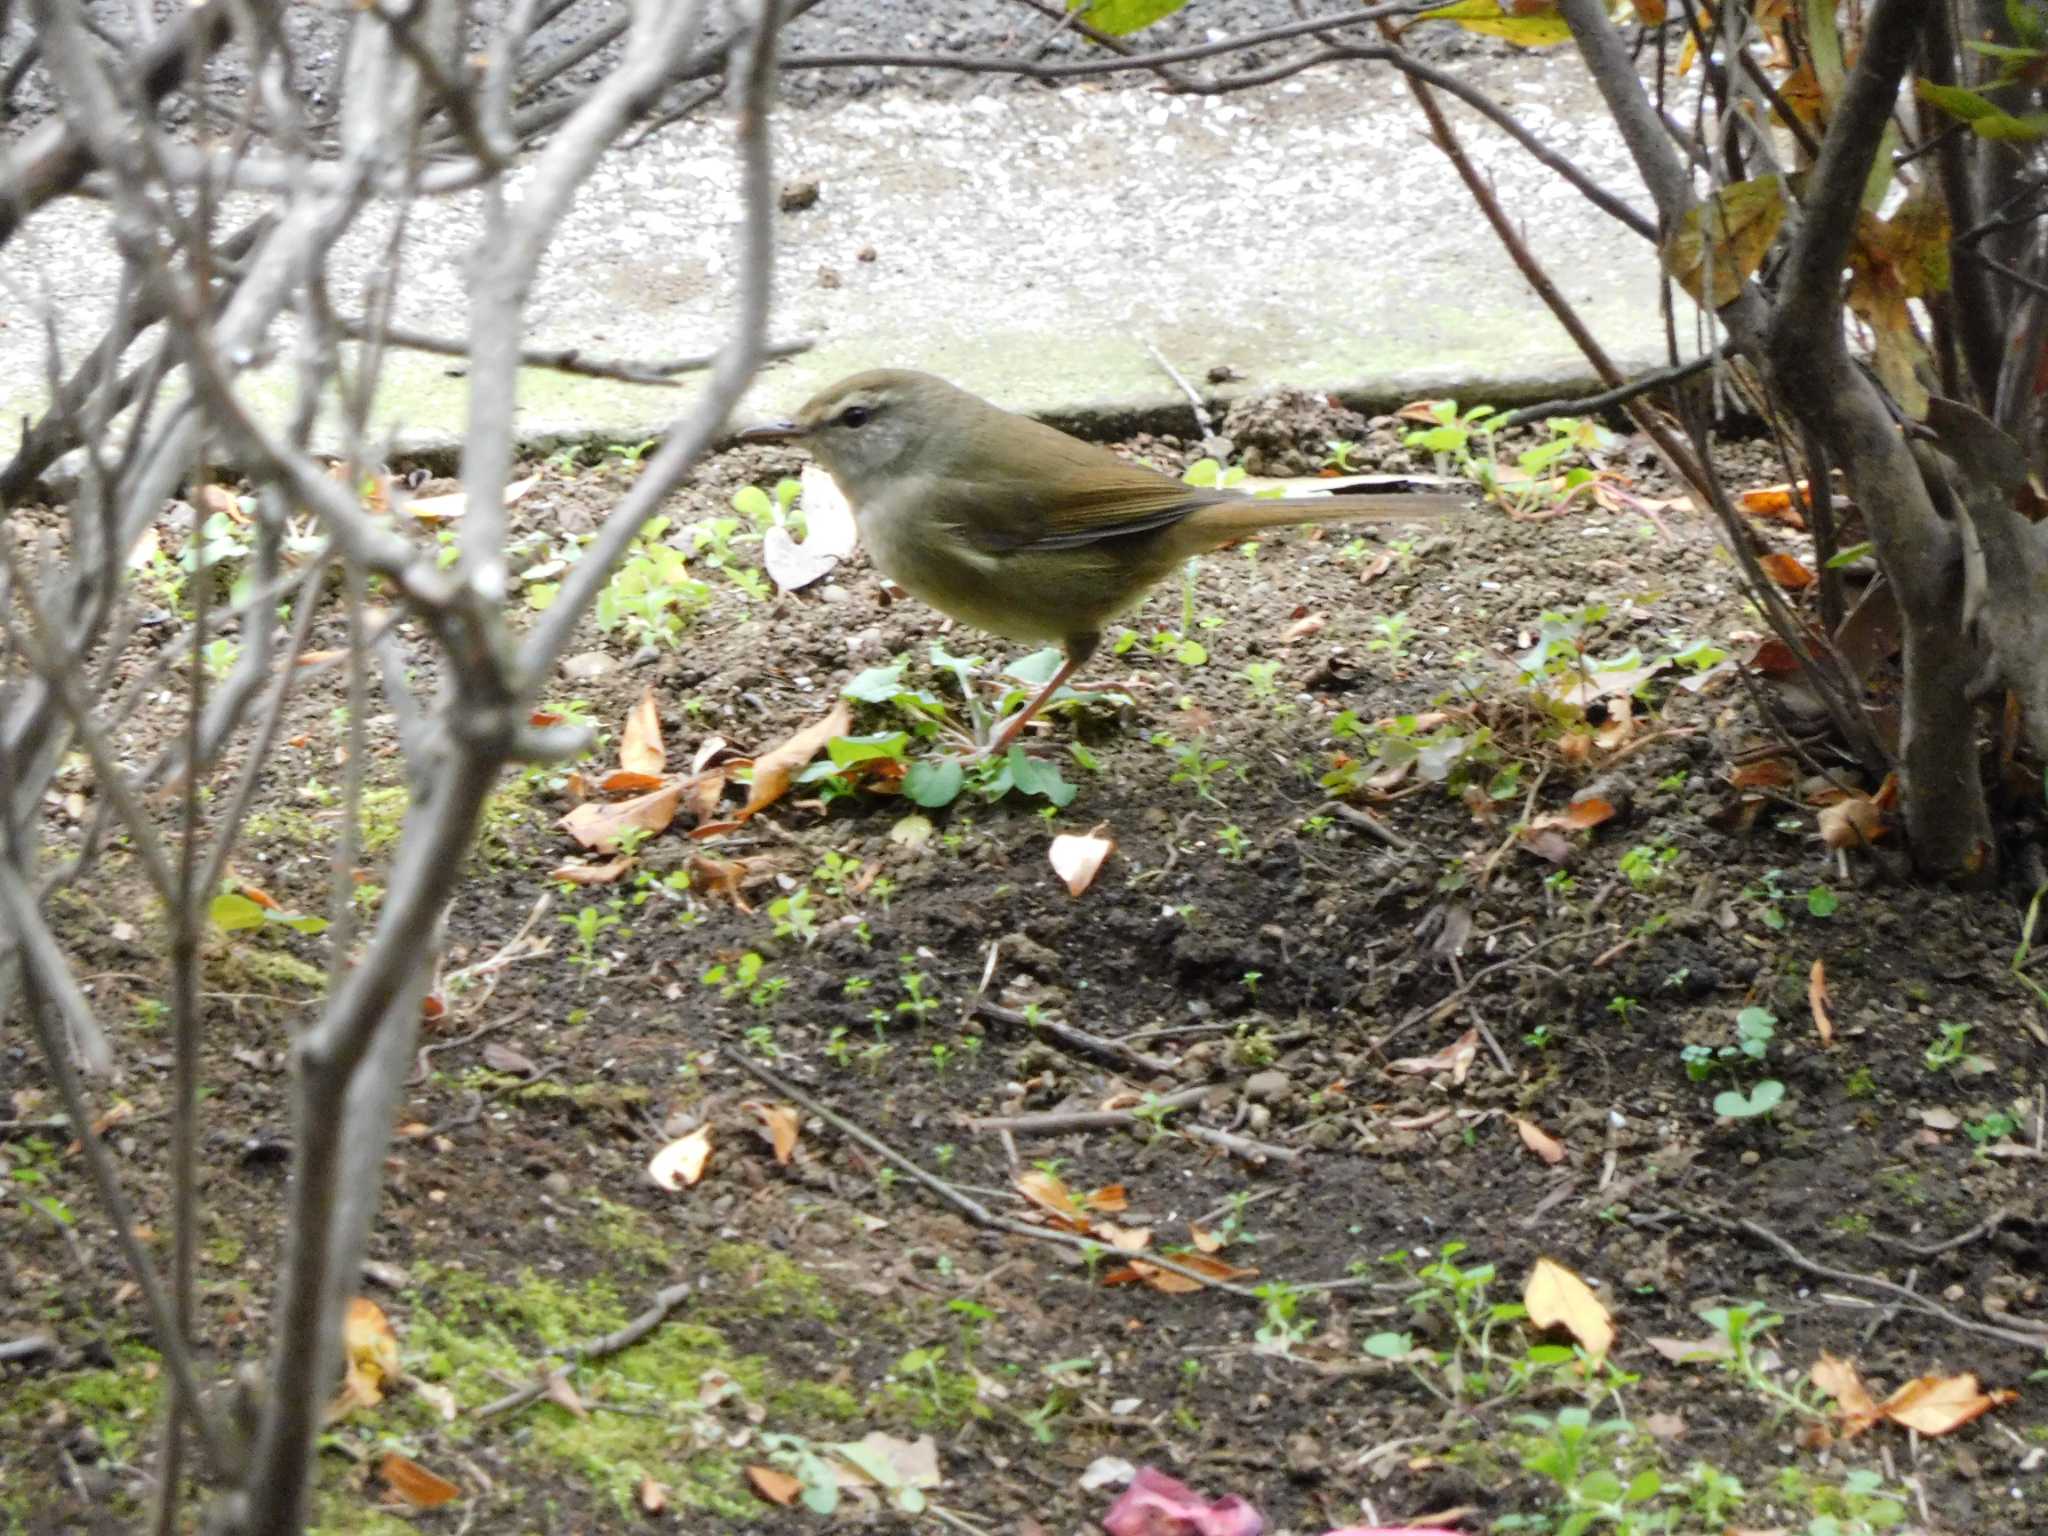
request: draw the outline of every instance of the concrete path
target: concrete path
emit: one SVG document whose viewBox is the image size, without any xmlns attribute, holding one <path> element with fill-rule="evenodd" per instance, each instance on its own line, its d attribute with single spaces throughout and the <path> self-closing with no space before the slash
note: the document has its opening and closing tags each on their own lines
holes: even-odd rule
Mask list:
<svg viewBox="0 0 2048 1536">
<path fill-rule="evenodd" d="M 1442 155 L 1429 146 L 1406 86 L 1387 68 L 1345 64 L 1229 98 L 1174 97 L 1130 85 L 978 89 L 970 79 L 782 111 L 774 135 L 779 176 L 819 183 L 816 204 L 778 218 L 776 335 L 816 337 L 816 350 L 762 375 L 747 412 L 783 414 L 819 384 L 868 365 L 923 366 L 1013 407 L 1070 417 L 1153 409 L 1182 399 L 1146 351 L 1153 344 L 1192 380 L 1223 364 L 1242 377 L 1224 393 L 1295 383 L 1382 406 L 1427 394 L 1508 403 L 1581 388 L 1590 377 L 1574 348 L 1506 260 Z M 727 120 L 713 115 L 612 160 L 584 193 L 534 297 L 531 343 L 636 359 L 698 352 L 716 345 L 733 286 L 735 183 Z M 1625 367 L 1662 361 L 1654 252 L 1454 102 L 1452 116 L 1541 259 Z M 1457 62 L 1536 132 L 1612 189 L 1630 191 L 1634 178 L 1574 55 L 1564 50 Z M 0 257 L 0 278 L 18 299 L 50 291 L 72 347 L 84 345 L 109 299 L 104 212 L 75 202 L 43 212 Z M 534 447 L 581 439 L 633 440 L 658 432 L 680 411 L 679 393 L 530 373 L 522 398 L 522 436 Z M 464 328 L 464 258 L 475 235 L 475 204 L 459 197 L 418 208 L 405 242 L 402 321 L 455 335 Z M 400 356 L 381 406 L 407 448 L 460 441 L 464 390 L 446 358 Z M 16 302 L 0 337 L 0 449 L 42 393 L 38 327 Z M 336 256 L 340 293 L 350 294 L 382 252 L 367 227 Z M 248 387 L 282 404 L 281 372 Z"/>
</svg>

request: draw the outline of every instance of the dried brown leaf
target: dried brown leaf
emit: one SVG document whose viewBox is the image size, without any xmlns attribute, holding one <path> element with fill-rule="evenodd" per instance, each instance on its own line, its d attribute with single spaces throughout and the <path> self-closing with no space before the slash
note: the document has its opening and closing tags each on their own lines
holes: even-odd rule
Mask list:
<svg viewBox="0 0 2048 1536">
<path fill-rule="evenodd" d="M 619 756 L 620 767 L 627 772 L 659 777 L 665 771 L 666 757 L 654 691 L 650 685 L 626 716 L 620 739 Z"/>
<path fill-rule="evenodd" d="M 1808 999 L 1818 1037 L 1824 1048 L 1833 1045 L 1834 1033 L 1829 1007 L 1829 1000 L 1823 959 L 1817 956 L 1812 963 L 1809 980 Z"/>
<path fill-rule="evenodd" d="M 1519 1116 L 1514 1118 L 1514 1123 L 1524 1145 L 1548 1165 L 1556 1165 L 1566 1158 L 1567 1150 L 1564 1144 L 1544 1130 L 1532 1120 Z"/>
<path fill-rule="evenodd" d="M 406 1502 L 416 1507 L 426 1509 L 439 1507 L 460 1496 L 461 1488 L 397 1452 L 387 1452 L 379 1463 L 378 1471 L 381 1480 Z"/>
<path fill-rule="evenodd" d="M 649 1162 L 648 1171 L 651 1178 L 660 1187 L 672 1191 L 696 1184 L 702 1177 L 712 1146 L 710 1128 L 707 1123 L 661 1148 Z"/>
<path fill-rule="evenodd" d="M 1603 1360 L 1614 1342 L 1615 1330 L 1611 1315 L 1582 1278 L 1552 1259 L 1540 1258 L 1530 1273 L 1522 1298 L 1532 1322 L 1539 1328 L 1564 1327 L 1597 1362 Z"/>
<path fill-rule="evenodd" d="M 557 822 L 582 846 L 606 854 L 616 853 L 620 837 L 630 831 L 643 831 L 656 836 L 671 824 L 688 781 L 679 778 L 650 793 L 620 802 L 587 802 L 574 808 Z"/>
<path fill-rule="evenodd" d="M 775 1160 L 780 1166 L 789 1164 L 800 1139 L 801 1118 L 797 1110 L 791 1106 L 760 1101 L 746 1101 L 742 1106 L 760 1119 L 770 1142 Z"/>
<path fill-rule="evenodd" d="M 766 1465 L 750 1464 L 745 1470 L 748 1481 L 758 1496 L 768 1502 L 786 1507 L 794 1502 L 802 1490 L 802 1484 L 796 1477 L 781 1469 Z"/>
<path fill-rule="evenodd" d="M 1115 847 L 1115 839 L 1092 832 L 1088 834 L 1061 834 L 1053 839 L 1049 852 L 1052 867 L 1066 885 L 1071 895 L 1078 897 L 1088 890 Z"/>
</svg>

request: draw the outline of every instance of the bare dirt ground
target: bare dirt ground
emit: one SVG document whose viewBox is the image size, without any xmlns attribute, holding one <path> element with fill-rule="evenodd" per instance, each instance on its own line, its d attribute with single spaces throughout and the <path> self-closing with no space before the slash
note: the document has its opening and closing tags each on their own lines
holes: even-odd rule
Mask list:
<svg viewBox="0 0 2048 1536">
<path fill-rule="evenodd" d="M 407 1379 L 332 1425 L 320 1465 L 325 1530 L 793 1530 L 818 1517 L 763 1501 L 748 1466 L 813 1476 L 829 1444 L 932 1445 L 950 1529 L 1015 1532 L 1091 1530 L 1114 1495 L 1112 1457 L 1250 1498 L 1281 1531 L 1432 1514 L 1468 1530 L 1569 1509 L 1541 1458 L 1583 1409 L 1604 1423 L 1584 1467 L 1662 1477 L 1617 1530 L 2039 1530 L 2044 1229 L 2038 1171 L 2048 1012 L 2011 973 L 2027 893 L 1921 890 L 1885 843 L 1838 858 L 1815 834 L 1824 744 L 1805 763 L 1776 748 L 1715 649 L 1746 653 L 1756 630 L 1703 518 L 1610 510 L 1583 500 L 1535 521 L 1491 507 L 1392 545 L 1292 532 L 1202 561 L 1187 591 L 1159 591 L 1083 681 L 1103 699 L 1058 713 L 1029 749 L 1074 791 L 1064 806 L 1017 792 L 920 810 L 880 779 L 808 782 L 737 830 L 693 840 L 686 814 L 610 885 L 563 886 L 573 785 L 544 773 L 506 784 L 449 924 L 443 1001 L 402 1113 L 365 1290 L 391 1322 Z M 51 1346 L 0 1366 L 0 1526 L 33 1531 L 124 1529 L 146 1503 L 158 1375 L 141 1311 L 20 1031 L 0 1051 L 0 1342 L 45 1334 Z M 929 653 L 1003 654 L 882 588 L 860 559 L 798 596 L 755 597 L 698 555 L 708 596 L 675 646 L 596 627 L 549 702 L 605 729 L 587 780 L 610 768 L 627 711 L 651 688 L 675 771 L 713 737 L 756 755 L 823 717 L 849 679 L 902 658 L 902 689 L 958 697 Z M 261 1346 L 286 1162 L 284 1045 L 319 989 L 322 941 L 275 926 L 217 937 L 211 961 L 202 1344 L 223 1365 Z M 99 1097 L 156 1242 L 168 1070 L 149 913 L 118 859 L 66 902 L 122 1063 Z M 308 680 L 237 874 L 289 909 L 322 911 L 342 726 L 328 673 Z M 1883 1424 L 1853 1440 L 1805 1375 L 1823 1351 L 1853 1362 L 1878 1397 L 1911 1378 L 1968 1371 L 2019 1397 L 1941 1439 Z M 514 511 L 536 585 L 634 471 L 618 454 L 599 465 L 550 464 Z M 1608 1364 L 1585 1378 L 1565 1343 L 1506 1312 L 1543 1256 L 1588 1279 L 1620 1328 Z M 570 1372 L 569 1390 L 487 1413 L 556 1348 L 606 1333 L 676 1283 L 689 1294 L 641 1343 Z M 1101 1223 L 1151 1231 L 1151 1252 L 1205 1251 L 1265 1295 L 1177 1294 L 1122 1271 Z M 1012 1220 L 1114 1185 L 1086 1214 L 1102 1253 L 981 1227 L 914 1181 L 905 1162 Z M 674 507 L 671 540 L 794 468 L 794 457 L 749 449 L 708 462 Z M 1550 636 L 1553 694 L 1573 651 L 1644 673 L 1628 705 L 1538 706 L 1523 659 Z M 1101 829 L 1117 846 L 1090 890 L 1071 896 L 1047 860 L 1053 837 Z M 759 1061 L 807 1097 L 794 1156 L 778 1164 L 753 1106 L 790 1103 L 732 1054 Z M 647 1175 L 657 1150 L 705 1125 L 713 1146 L 701 1183 L 671 1192 Z M 406 1505 L 376 1472 L 395 1449 L 457 1485 L 450 1504 Z M 372 767 L 365 907 L 400 793 L 385 756 Z M 1112 1127 L 991 1129 L 973 1121 L 1111 1106 L 1147 1111 Z M 1384 420 L 1360 433 L 1359 468 L 1429 468 Z M 1600 461 L 1652 498 L 1656 476 L 1626 443 Z M 857 734 L 907 729 L 900 708 L 865 703 Z M 1822 1041 L 1810 997 L 1820 964 L 1833 1038 Z M 1129 447 L 1178 468 L 1184 445 L 1145 439 Z M 80 805 L 56 805 L 49 840 L 75 836 Z"/>
</svg>

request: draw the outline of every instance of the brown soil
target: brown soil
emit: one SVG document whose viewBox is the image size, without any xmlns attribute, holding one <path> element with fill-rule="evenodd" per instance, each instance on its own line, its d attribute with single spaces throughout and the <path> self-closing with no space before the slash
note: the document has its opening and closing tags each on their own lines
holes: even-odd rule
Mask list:
<svg viewBox="0 0 2048 1536">
<path fill-rule="evenodd" d="M 1210 1492 L 1241 1491 L 1285 1531 L 1465 1508 L 1470 1530 L 1555 1497 L 1520 1465 L 1517 1417 L 1583 1401 L 1560 1375 L 1446 1404 L 1442 1377 L 1368 1354 L 1365 1339 L 1395 1329 L 1448 1349 L 1444 1319 L 1410 1316 L 1404 1272 L 1461 1241 L 1460 1265 L 1498 1265 L 1492 1300 L 1511 1301 L 1545 1254 L 1592 1280 L 1621 1323 L 1615 1362 L 1641 1380 L 1592 1406 L 1662 1432 L 1633 1443 L 1675 1483 L 1704 1460 L 1747 1484 L 1746 1523 L 1803 1529 L 1820 1506 L 1779 1490 L 1787 1466 L 1831 1487 L 1854 1467 L 1917 1485 L 1937 1528 L 2021 1532 L 2040 1472 L 2039 1351 L 1968 1331 L 1862 1282 L 1883 1277 L 1975 1324 L 2039 1326 L 2048 1241 L 2037 1184 L 2045 1012 L 2009 974 L 2026 894 L 1932 892 L 1904 880 L 1895 853 L 1829 853 L 1795 781 L 1744 822 L 1729 765 L 1768 739 L 1727 676 L 1697 694 L 1654 677 L 1628 734 L 1576 763 L 1523 701 L 1514 668 L 1547 611 L 1609 605 L 1588 638 L 1595 655 L 1739 644 L 1752 624 L 1705 521 L 1580 511 L 1538 522 L 1478 510 L 1391 561 L 1296 532 L 1202 562 L 1193 599 L 1207 664 L 1188 667 L 1141 644 L 1098 662 L 1088 683 L 1129 697 L 1058 719 L 1031 747 L 1079 790 L 1056 815 L 1017 795 L 938 810 L 920 847 L 891 838 L 913 805 L 878 793 L 788 799 L 740 831 L 696 847 L 673 830 L 640 850 L 640 869 L 666 875 L 696 852 L 760 861 L 745 911 L 703 888 L 674 898 L 632 884 L 563 893 L 546 875 L 571 854 L 554 791 L 508 801 L 449 916 L 448 971 L 488 960 L 552 891 L 551 956 L 505 966 L 488 993 L 452 994 L 402 1118 L 372 1252 L 409 1370 L 436 1381 L 425 1317 L 526 1360 L 563 1341 L 532 1287 L 615 1297 L 621 1315 L 679 1279 L 700 1289 L 653 1338 L 710 1326 L 751 1372 L 738 1399 L 635 1402 L 599 1367 L 579 1377 L 596 1425 L 666 1421 L 666 1449 L 634 1470 L 676 1489 L 705 1477 L 725 1501 L 622 1516 L 618 1469 L 554 1452 L 578 1421 L 556 1402 L 447 1426 L 412 1393 L 349 1421 L 335 1439 L 363 1454 L 394 1445 L 463 1485 L 469 1500 L 414 1519 L 429 1530 L 787 1529 L 814 1516 L 752 1508 L 733 1468 L 764 1459 L 759 1434 L 938 1436 L 945 1506 L 990 1531 L 1090 1530 L 1113 1495 L 1077 1482 L 1098 1456 L 1156 1463 Z M 48 1330 L 56 1350 L 0 1369 L 0 1400 L 32 1405 L 0 1440 L 0 1519 L 44 1530 L 113 1527 L 145 1500 L 150 1423 L 83 1393 L 148 1379 L 143 1317 L 67 1137 L 23 1128 L 55 1102 L 18 1028 L 0 1058 L 14 1118 L 0 1151 L 15 1197 L 0 1219 L 0 1341 Z M 913 682 L 951 689 L 923 660 L 942 623 L 854 562 L 827 591 L 747 603 L 727 586 L 679 651 L 589 632 L 610 668 L 553 690 L 613 732 L 645 687 L 659 700 L 673 765 L 714 732 L 751 754 L 818 718 L 853 672 L 907 654 Z M 245 1358 L 265 1339 L 288 1126 L 281 1052 L 306 990 L 266 963 L 282 952 L 324 964 L 320 941 L 279 932 L 221 944 L 212 973 L 202 1338 L 215 1361 Z M 1220 1256 L 1268 1283 L 1363 1282 L 1303 1297 L 1310 1332 L 1286 1351 L 1258 1346 L 1259 1302 L 1115 1285 L 1068 1248 L 978 1229 L 814 1116 L 790 1167 L 775 1164 L 745 1103 L 776 1097 L 717 1052 L 773 1047 L 773 1070 L 977 1201 L 1021 1217 L 1014 1176 L 1044 1161 L 1075 1191 L 1122 1184 L 1131 1208 L 1111 1219 L 1177 1248 L 1196 1219 L 1232 1237 Z M 1647 1340 L 1704 1337 L 1701 1308 L 1753 1302 L 1781 1317 L 1768 1342 L 1788 1371 L 1834 1352 L 1882 1392 L 1920 1373 L 1968 1371 L 2023 1395 L 1952 1437 L 1912 1442 L 1888 1427 L 1823 1453 L 1730 1371 L 1666 1361 Z M 153 1228 L 168 1229 L 160 1178 L 169 1053 L 141 1013 L 162 975 L 118 861 L 65 909 L 106 1017 L 123 1020 L 115 1145 Z M 1340 711 L 1367 722 L 1433 710 L 1493 731 L 1495 798 L 1415 781 L 1354 798 L 1389 838 L 1324 810 Z M 322 911 L 325 821 L 300 786 L 338 780 L 333 689 L 310 684 L 239 871 L 283 902 Z M 1158 1135 L 1142 1127 L 1006 1140 L 964 1123 L 1192 1085 L 1212 1090 Z M 627 470 L 550 471 L 514 515 L 549 539 L 593 524 Z M 974 1012 L 977 996 L 1134 1044 L 1170 1066 L 1155 1077 Z M 1594 781 L 1619 812 L 1549 863 L 1512 834 Z M 674 515 L 707 516 L 794 461 L 749 450 L 707 464 Z M 652 1152 L 703 1118 L 717 1141 L 704 1182 L 671 1194 L 646 1177 Z M 1071 897 L 1047 863 L 1051 837 L 1101 827 L 1118 847 L 1091 891 Z M 1767 1063 L 1690 1078 L 1682 1049 L 1731 1045 L 1744 1008 L 1775 1016 Z M 322 1457 L 329 1526 L 365 1529 L 380 1488 L 344 1455 Z M 767 904 L 806 883 L 823 929 L 813 944 L 774 935 Z M 1768 1116 L 1717 1119 L 1713 1097 L 1769 1076 L 1787 1092 Z M 1184 1120 L 1294 1154 L 1262 1165 L 1171 1133 Z M 702 978 L 751 951 L 779 987 L 757 1001 Z M 1390 1072 L 1479 1030 L 1467 1078 Z M 615 917 L 582 967 L 563 915 L 588 905 Z M 1824 963 L 1835 1041 L 1823 1048 L 1807 1000 L 1813 965 Z M 1155 594 L 1135 629 L 1181 628 L 1181 594 Z M 861 863 L 841 896 L 812 873 L 828 850 Z M 507 1388 L 476 1374 L 455 1380 L 464 1411 Z M 1377 421 L 1364 464 L 1409 468 Z M 1957 1060 L 1928 1062 L 1945 1025 L 1971 1026 Z M 1218 764 L 1196 785 L 1159 733 Z M 1524 1145 L 1522 1120 L 1563 1143 L 1556 1167 Z M 1800 1269 L 1745 1219 L 1836 1274 Z M 1245 669 L 1270 661 L 1276 690 L 1259 698 Z M 1373 620 L 1406 614 L 1397 650 Z M 614 1324 L 571 1316 L 570 1339 Z"/>
</svg>

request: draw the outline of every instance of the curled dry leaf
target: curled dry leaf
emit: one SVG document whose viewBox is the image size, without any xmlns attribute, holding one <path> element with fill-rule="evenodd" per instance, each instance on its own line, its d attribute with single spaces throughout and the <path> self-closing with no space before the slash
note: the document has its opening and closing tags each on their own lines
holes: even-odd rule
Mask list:
<svg viewBox="0 0 2048 1536">
<path fill-rule="evenodd" d="M 779 1165 L 788 1165 L 798 1144 L 800 1136 L 800 1114 L 790 1105 L 768 1103 L 761 1101 L 747 1101 L 742 1106 L 758 1117 L 770 1142 L 775 1160 Z"/>
<path fill-rule="evenodd" d="M 1289 645 L 1319 633 L 1327 624 L 1327 617 L 1321 614 L 1308 614 L 1296 619 L 1283 630 L 1279 638 L 1279 644 Z"/>
<path fill-rule="evenodd" d="M 2014 1400 L 2017 1394 L 2007 1390 L 1984 1392 L 1974 1372 L 1948 1376 L 1924 1375 L 1904 1383 L 1881 1403 L 1874 1400 L 1852 1363 L 1823 1352 L 1808 1374 L 1815 1385 L 1835 1399 L 1845 1437 L 1853 1438 L 1884 1420 L 1927 1436 L 1949 1434 L 1993 1408 Z"/>
<path fill-rule="evenodd" d="M 1103 864 L 1115 848 L 1114 839 L 1103 835 L 1098 830 L 1087 834 L 1061 834 L 1053 839 L 1049 852 L 1052 867 L 1066 885 L 1071 895 L 1078 897 L 1090 888 Z"/>
<path fill-rule="evenodd" d="M 847 734 L 852 726 L 851 704 L 840 698 L 826 716 L 801 730 L 754 760 L 753 777 L 747 801 L 734 819 L 745 821 L 781 798 L 787 791 L 795 773 L 805 766 L 836 737 Z"/>
<path fill-rule="evenodd" d="M 1796 485 L 1781 483 L 1742 492 L 1738 499 L 1742 511 L 1757 518 L 1784 523 L 1794 528 L 1805 528 L 1805 520 L 1801 509 L 1810 504 L 1810 492 L 1807 482 L 1801 481 Z"/>
<path fill-rule="evenodd" d="M 602 863 L 569 863 L 558 866 L 548 874 L 549 879 L 575 885 L 588 886 L 608 885 L 615 882 L 633 866 L 634 860 L 622 855 Z"/>
<path fill-rule="evenodd" d="M 1864 846 L 1883 835 L 1882 815 L 1876 802 L 1868 797 L 1857 796 L 1823 807 L 1817 814 L 1817 825 L 1822 842 L 1830 849 L 1846 849 Z"/>
<path fill-rule="evenodd" d="M 578 1419 L 588 1419 L 589 1412 L 573 1385 L 562 1371 L 554 1371 L 547 1377 L 544 1396 Z"/>
<path fill-rule="evenodd" d="M 340 1416 L 357 1407 L 371 1407 L 382 1401 L 385 1388 L 402 1374 L 396 1336 L 383 1310 L 369 1298 L 358 1296 L 350 1299 L 344 1318 L 345 1375 L 342 1391 L 329 1411 L 330 1418 Z"/>
<path fill-rule="evenodd" d="M 1544 1130 L 1532 1120 L 1519 1116 L 1514 1118 L 1514 1123 L 1524 1145 L 1545 1163 L 1554 1166 L 1566 1158 L 1567 1150 L 1564 1144 Z"/>
<path fill-rule="evenodd" d="M 1104 1275 L 1102 1283 L 1106 1286 L 1140 1283 L 1163 1294 L 1177 1295 L 1190 1294 L 1207 1288 L 1201 1281 L 1184 1274 L 1135 1258 L 1130 1264 Z M 1258 1269 L 1234 1265 L 1213 1255 L 1196 1252 L 1174 1255 L 1174 1262 L 1184 1269 L 1224 1282 L 1233 1282 L 1257 1277 Z"/>
<path fill-rule="evenodd" d="M 407 1503 L 419 1508 L 436 1508 L 460 1496 L 461 1487 L 429 1471 L 409 1458 L 390 1451 L 380 1461 L 378 1470 L 381 1480 Z"/>
<path fill-rule="evenodd" d="M 1800 590 L 1812 586 L 1816 580 L 1813 572 L 1794 556 L 1783 553 L 1771 553 L 1759 557 L 1759 565 L 1775 584 L 1788 590 Z"/>
<path fill-rule="evenodd" d="M 1029 1202 L 1042 1210 L 1071 1224 L 1078 1230 L 1086 1231 L 1089 1225 L 1086 1212 L 1061 1180 L 1054 1174 L 1038 1169 L 1030 1169 L 1019 1175 L 1014 1182 L 1017 1189 Z"/>
<path fill-rule="evenodd" d="M 792 1504 L 802 1491 L 802 1484 L 798 1479 L 786 1471 L 768 1465 L 750 1464 L 745 1469 L 748 1482 L 758 1496 L 768 1502 L 783 1506 Z"/>
<path fill-rule="evenodd" d="M 1947 1377 L 1922 1376 L 1899 1387 L 1882 1405 L 1885 1417 L 1906 1428 L 1928 1436 L 1946 1435 L 1996 1406 L 2013 1401 L 2018 1394 L 2009 1390 L 1983 1391 L 1974 1372 Z"/>
<path fill-rule="evenodd" d="M 702 1177 L 711 1148 L 710 1126 L 704 1125 L 664 1146 L 651 1159 L 648 1166 L 649 1175 L 658 1186 L 673 1191 L 696 1184 Z"/>
<path fill-rule="evenodd" d="M 1552 1259 L 1539 1258 L 1524 1286 L 1523 1302 L 1533 1323 L 1540 1328 L 1563 1327 L 1586 1349 L 1596 1366 L 1605 1357 L 1614 1342 L 1615 1330 L 1610 1314 L 1583 1279 Z"/>
<path fill-rule="evenodd" d="M 1410 1075 L 1434 1075 L 1450 1071 L 1455 1084 L 1463 1084 L 1477 1055 L 1480 1036 L 1476 1027 L 1469 1030 L 1457 1040 L 1432 1056 L 1404 1058 L 1388 1063 L 1386 1071 Z"/>
<path fill-rule="evenodd" d="M 726 860 L 700 854 L 691 856 L 685 864 L 693 885 L 709 894 L 721 895 L 731 900 L 737 909 L 743 912 L 753 911 L 742 895 L 742 889 L 750 872 L 750 866 L 746 860 Z"/>
<path fill-rule="evenodd" d="M 603 792 L 615 794 L 642 793 L 663 787 L 667 781 L 664 775 L 657 773 L 646 773 L 622 769 L 613 771 L 600 780 L 597 787 Z"/>
<path fill-rule="evenodd" d="M 1784 788 L 1793 784 L 1797 777 L 1793 764 L 1788 759 L 1775 757 L 1737 765 L 1729 775 L 1731 786 L 1738 788 Z"/>
<path fill-rule="evenodd" d="M 1823 959 L 1817 956 L 1812 963 L 1809 980 L 1808 999 L 1818 1037 L 1823 1047 L 1830 1047 L 1835 1039 L 1829 1006 L 1829 1000 Z"/>
<path fill-rule="evenodd" d="M 620 837 L 629 831 L 642 831 L 651 836 L 664 831 L 672 822 L 688 781 L 677 779 L 652 792 L 619 802 L 587 802 L 574 808 L 557 822 L 582 846 L 606 854 L 616 853 Z"/>
<path fill-rule="evenodd" d="M 643 1475 L 637 1491 L 637 1503 L 644 1514 L 654 1515 L 662 1513 L 668 1508 L 669 1496 L 667 1487 L 649 1475 Z"/>
</svg>

